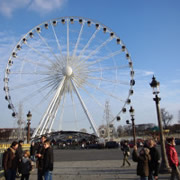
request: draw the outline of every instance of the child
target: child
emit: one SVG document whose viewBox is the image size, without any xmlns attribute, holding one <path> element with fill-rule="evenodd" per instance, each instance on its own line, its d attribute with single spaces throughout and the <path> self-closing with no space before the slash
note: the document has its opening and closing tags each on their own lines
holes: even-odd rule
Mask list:
<svg viewBox="0 0 180 180">
<path fill-rule="evenodd" d="M 137 150 L 137 146 L 134 146 L 134 150 L 132 156 L 133 161 L 137 162 L 138 163 L 137 166 L 137 175 L 141 176 L 140 177 L 140 180 L 148 180 L 149 172 L 149 162 L 151 159 L 149 152 L 149 149 L 147 148 L 142 148 L 139 153 L 138 155 Z"/>
<path fill-rule="evenodd" d="M 30 157 L 30 153 L 27 149 L 26 151 L 25 149 L 24 154 L 22 158 L 22 160 L 20 166 L 20 173 L 22 174 L 21 179 L 22 180 L 29 180 L 30 170 L 31 172 L 32 168 L 31 161 L 29 157 Z"/>
</svg>

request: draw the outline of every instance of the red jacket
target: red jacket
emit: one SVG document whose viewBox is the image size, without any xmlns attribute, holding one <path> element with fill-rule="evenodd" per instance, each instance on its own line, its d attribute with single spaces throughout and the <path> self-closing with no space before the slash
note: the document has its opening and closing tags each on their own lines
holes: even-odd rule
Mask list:
<svg viewBox="0 0 180 180">
<path fill-rule="evenodd" d="M 177 152 L 174 146 L 170 144 L 167 144 L 166 147 L 166 151 L 169 163 L 170 167 L 177 166 L 178 166 L 179 163 L 178 156 Z"/>
</svg>

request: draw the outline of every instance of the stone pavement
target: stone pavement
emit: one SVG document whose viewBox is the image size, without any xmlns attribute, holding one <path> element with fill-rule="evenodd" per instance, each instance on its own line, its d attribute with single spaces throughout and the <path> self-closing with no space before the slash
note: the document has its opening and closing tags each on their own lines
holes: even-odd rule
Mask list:
<svg viewBox="0 0 180 180">
<path fill-rule="evenodd" d="M 138 180 L 139 178 L 136 174 L 136 163 L 131 161 L 131 166 L 129 167 L 127 166 L 122 168 L 121 166 L 122 164 L 122 160 L 103 160 L 99 161 L 78 161 L 58 162 L 54 162 L 53 180 L 115 180 L 119 179 L 126 180 Z M 30 180 L 36 180 L 37 178 L 37 170 L 35 169 L 31 172 Z M 169 174 L 165 174 L 165 175 L 160 174 L 159 176 L 159 180 L 166 180 L 170 179 L 170 175 Z"/>
</svg>

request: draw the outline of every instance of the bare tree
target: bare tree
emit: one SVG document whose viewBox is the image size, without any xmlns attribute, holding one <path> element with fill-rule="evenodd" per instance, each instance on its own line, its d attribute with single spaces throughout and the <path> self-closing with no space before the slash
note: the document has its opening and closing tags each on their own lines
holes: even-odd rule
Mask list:
<svg viewBox="0 0 180 180">
<path fill-rule="evenodd" d="M 178 122 L 180 125 L 180 109 L 178 112 Z"/>
<path fill-rule="evenodd" d="M 161 114 L 162 118 L 163 126 L 165 129 L 171 124 L 173 117 L 173 115 L 169 114 L 169 112 L 164 109 L 166 108 L 161 108 Z"/>
<path fill-rule="evenodd" d="M 123 134 L 124 133 L 123 126 L 119 125 L 117 128 L 117 133 L 118 137 L 121 137 Z"/>
</svg>

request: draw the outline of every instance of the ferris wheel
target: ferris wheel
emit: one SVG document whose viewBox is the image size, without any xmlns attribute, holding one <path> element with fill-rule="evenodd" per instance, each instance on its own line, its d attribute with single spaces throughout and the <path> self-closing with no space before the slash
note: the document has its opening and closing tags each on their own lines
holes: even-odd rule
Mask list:
<svg viewBox="0 0 180 180">
<path fill-rule="evenodd" d="M 54 130 L 70 129 L 78 130 L 90 125 L 90 131 L 98 136 L 97 126 L 99 121 L 102 119 L 104 111 L 104 104 L 107 99 L 110 102 L 113 115 L 111 122 L 115 121 L 117 116 L 126 111 L 126 105 L 131 103 L 130 97 L 133 93 L 133 87 L 135 83 L 133 67 L 132 61 L 129 53 L 126 47 L 118 35 L 105 25 L 90 19 L 79 17 L 62 17 L 44 22 L 36 26 L 23 36 L 13 49 L 8 61 L 5 71 L 4 84 L 5 98 L 8 102 L 8 108 L 12 110 L 12 116 L 18 118 L 17 108 L 19 103 L 22 102 L 26 112 L 31 111 L 33 115 L 32 125 L 36 126 L 33 137 L 48 133 Z"/>
</svg>

